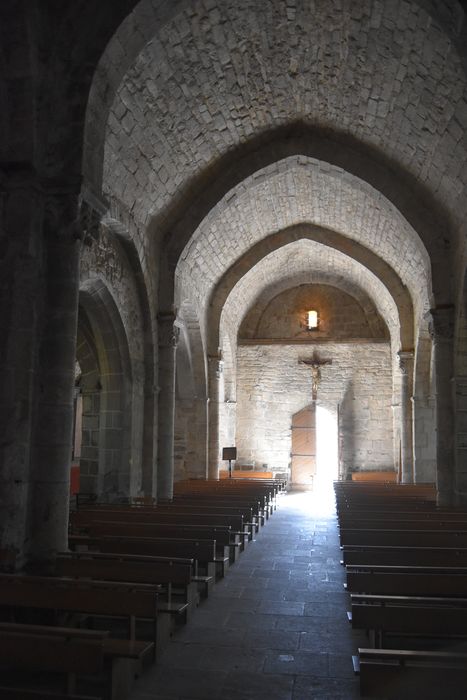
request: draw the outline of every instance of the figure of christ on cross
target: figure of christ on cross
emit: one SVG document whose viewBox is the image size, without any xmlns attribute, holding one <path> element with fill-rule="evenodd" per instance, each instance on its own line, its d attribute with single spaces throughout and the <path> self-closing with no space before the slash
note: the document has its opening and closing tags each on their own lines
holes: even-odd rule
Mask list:
<svg viewBox="0 0 467 700">
<path fill-rule="evenodd" d="M 299 363 L 304 364 L 311 367 L 312 375 L 312 400 L 315 401 L 317 400 L 317 395 L 318 387 L 321 376 L 320 368 L 325 365 L 332 364 L 332 360 L 326 359 L 320 359 L 316 351 L 314 351 L 312 357 L 309 359 L 299 359 Z"/>
</svg>

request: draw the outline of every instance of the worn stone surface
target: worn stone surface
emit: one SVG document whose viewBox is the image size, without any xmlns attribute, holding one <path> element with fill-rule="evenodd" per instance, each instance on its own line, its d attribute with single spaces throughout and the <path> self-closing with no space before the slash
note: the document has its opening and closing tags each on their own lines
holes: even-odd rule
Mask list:
<svg viewBox="0 0 467 700">
<path fill-rule="evenodd" d="M 104 250 L 93 248 L 81 290 L 94 321 L 95 349 L 79 335 L 78 360 L 88 366 L 85 485 L 116 495 L 156 492 L 159 437 L 165 434 L 159 469 L 172 448 L 168 437 L 175 433 L 181 476 L 205 471 L 208 436 L 208 407 L 215 416 L 210 432 L 211 450 L 235 442 L 237 331 L 248 310 L 299 284 L 329 284 L 357 299 L 370 298 L 390 332 L 391 351 L 384 370 L 392 373 L 395 454 L 401 434 L 401 381 L 395 363 L 397 351 L 415 352 L 413 419 L 415 477 L 425 481 L 437 477 L 446 501 L 467 493 L 465 465 L 466 250 L 467 177 L 466 8 L 458 1 L 412 0 L 345 2 L 194 0 L 103 0 L 98 3 L 76 0 L 56 12 L 50 3 L 2 3 L 0 7 L 1 64 L 0 197 L 0 445 L 3 549 L 24 555 L 31 535 L 49 552 L 66 542 L 66 497 L 72 430 L 71 394 L 73 390 L 78 289 L 76 257 L 53 243 L 58 230 L 69 236 L 72 248 L 94 239 L 96 214 L 104 216 L 110 234 Z M 171 313 L 188 328 L 186 353 L 177 365 L 180 384 L 191 389 L 178 394 L 175 431 L 160 431 L 172 401 L 157 401 L 167 367 L 160 361 L 157 313 Z M 447 337 L 430 337 L 430 308 L 434 319 L 448 310 Z M 223 381 L 209 387 L 207 356 L 223 361 Z M 299 240 L 291 231 L 298 226 L 319 228 L 320 235 Z M 112 237 L 116 232 L 128 264 L 122 270 Z M 47 500 L 59 519 L 47 522 Z M 105 393 L 93 380 L 105 376 Z"/>
<path fill-rule="evenodd" d="M 340 563 L 336 520 L 331 507 L 319 508 L 308 495 L 294 494 L 281 497 L 277 510 L 222 581 L 217 584 L 207 600 L 198 607 L 192 620 L 169 644 L 156 665 L 137 682 L 130 700 L 148 700 L 155 697 L 167 700 L 261 699 L 288 700 L 351 700 L 359 697 L 359 684 L 353 673 L 351 656 L 363 642 L 365 636 L 352 631 L 346 616 L 350 598 L 343 588 L 345 573 Z M 326 503 L 326 497 L 321 496 L 321 504 Z"/>
<path fill-rule="evenodd" d="M 80 263 L 80 302 L 81 308 L 77 354 L 78 360 L 86 370 L 82 380 L 83 401 L 83 477 L 82 490 L 114 497 L 130 493 L 134 495 L 140 492 L 142 483 L 142 441 L 143 437 L 145 362 L 142 311 L 134 272 L 120 243 L 108 229 L 101 229 L 96 240 L 83 247 Z M 90 355 L 94 356 L 90 364 Z"/>
<path fill-rule="evenodd" d="M 194 299 L 199 307 L 205 304 L 212 286 L 220 280 L 229 266 L 255 243 L 266 238 L 272 233 L 298 223 L 310 223 L 343 233 L 375 252 L 393 268 L 410 291 L 418 313 L 428 309 L 427 284 L 429 277 L 426 254 L 416 233 L 388 201 L 365 183 L 340 169 L 303 156 L 296 156 L 281 161 L 246 179 L 214 207 L 197 230 L 183 252 L 178 265 L 177 276 L 182 286 L 178 294 L 182 299 L 184 294 Z M 326 271 L 337 277 L 333 264 L 334 252 L 326 247 L 330 258 Z M 300 256 L 294 261 L 290 261 L 290 274 L 294 273 L 295 264 L 300 266 Z M 352 248 L 347 246 L 346 257 L 352 257 Z M 317 257 L 323 255 L 316 244 Z"/>
<path fill-rule="evenodd" d="M 249 313 L 245 318 L 239 331 L 240 338 L 280 338 L 310 339 L 310 335 L 319 339 L 380 338 L 387 338 L 387 331 L 381 318 L 378 317 L 376 309 L 370 299 L 360 299 L 360 304 L 354 297 L 328 285 L 300 285 L 300 286 L 277 295 L 258 313 Z M 312 334 L 307 327 L 307 312 L 312 309 L 318 310 L 318 327 Z"/>
<path fill-rule="evenodd" d="M 391 468 L 394 463 L 393 446 L 392 383 L 388 345 L 375 344 L 330 344 L 320 346 L 311 344 L 307 346 L 281 345 L 242 346 L 238 348 L 237 375 L 237 437 L 238 461 L 268 466 L 263 468 L 284 471 L 289 467 L 291 447 L 291 423 L 293 415 L 311 403 L 311 372 L 307 366 L 299 363 L 299 359 L 311 357 L 314 351 L 322 358 L 332 360 L 332 365 L 324 366 L 321 370 L 317 405 L 329 411 L 337 422 L 338 405 L 341 437 L 341 473 L 345 475 L 352 470 Z"/>
<path fill-rule="evenodd" d="M 361 140 L 381 147 L 447 201 L 455 202 L 463 184 L 458 162 L 465 162 L 465 154 L 453 156 L 454 149 L 466 149 L 460 127 L 466 107 L 464 87 L 459 77 L 461 67 L 450 36 L 416 3 L 341 5 L 272 4 L 263 9 L 253 2 L 216 5 L 199 2 L 176 8 L 180 11 L 141 52 L 119 89 L 110 116 L 105 170 L 110 176 L 119 165 L 121 176 L 114 192 L 131 206 L 136 198 L 136 215 L 144 221 L 148 214 L 148 199 L 159 211 L 186 179 L 227 149 L 274 124 L 300 118 L 353 133 Z"/>
</svg>

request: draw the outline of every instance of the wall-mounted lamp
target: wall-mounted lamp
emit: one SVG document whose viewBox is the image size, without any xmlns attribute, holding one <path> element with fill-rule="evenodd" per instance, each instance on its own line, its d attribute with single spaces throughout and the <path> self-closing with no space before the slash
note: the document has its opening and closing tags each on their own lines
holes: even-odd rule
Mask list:
<svg viewBox="0 0 467 700">
<path fill-rule="evenodd" d="M 306 326 L 308 330 L 317 330 L 318 328 L 319 323 L 318 312 L 317 310 L 311 310 L 307 311 L 307 324 Z"/>
</svg>

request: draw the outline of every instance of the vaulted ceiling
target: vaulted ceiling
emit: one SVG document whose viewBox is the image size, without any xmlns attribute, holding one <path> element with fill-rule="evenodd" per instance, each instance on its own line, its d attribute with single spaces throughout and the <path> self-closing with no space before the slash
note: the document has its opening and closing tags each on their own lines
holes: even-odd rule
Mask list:
<svg viewBox="0 0 467 700">
<path fill-rule="evenodd" d="M 344 281 L 370 295 L 387 322 L 393 339 L 400 334 L 401 306 L 412 307 L 418 324 L 431 305 L 450 300 L 449 264 L 454 250 L 462 258 L 467 216 L 467 95 L 463 56 L 459 48 L 464 12 L 455 0 L 443 4 L 402 0 L 388 3 L 365 0 L 360 3 L 294 0 L 270 2 L 216 0 L 172 3 L 142 0 L 110 43 L 97 72 L 89 103 L 84 168 L 89 180 L 101 178 L 99 162 L 103 155 L 103 189 L 115 210 L 129 218 L 149 275 L 161 259 L 175 270 L 174 304 L 193 303 L 204 330 L 216 292 L 241 259 L 242 271 L 225 296 L 236 329 L 247 309 L 267 290 L 316 277 L 339 285 Z M 325 235 L 300 243 L 293 237 L 258 254 L 254 247 L 299 224 L 329 231 L 329 247 Z"/>
</svg>

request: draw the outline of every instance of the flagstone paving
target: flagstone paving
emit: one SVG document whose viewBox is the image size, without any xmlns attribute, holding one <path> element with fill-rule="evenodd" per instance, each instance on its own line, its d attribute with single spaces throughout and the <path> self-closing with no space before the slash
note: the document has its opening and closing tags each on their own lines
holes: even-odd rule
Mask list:
<svg viewBox="0 0 467 700">
<path fill-rule="evenodd" d="M 346 613 L 349 608 L 349 597 L 343 587 L 345 576 L 341 565 L 336 515 L 331 501 L 300 493 L 289 493 L 280 498 L 277 510 L 211 593 L 195 612 L 191 621 L 175 636 L 161 655 L 156 666 L 147 670 L 135 685 L 131 700 L 340 700 L 359 699 L 358 679 L 354 677 L 351 658 L 359 646 L 366 646 L 365 636 L 352 631 Z"/>
</svg>

